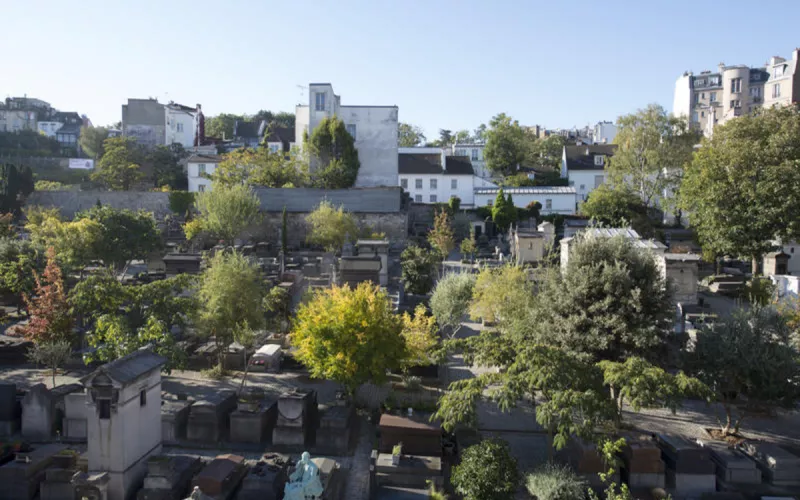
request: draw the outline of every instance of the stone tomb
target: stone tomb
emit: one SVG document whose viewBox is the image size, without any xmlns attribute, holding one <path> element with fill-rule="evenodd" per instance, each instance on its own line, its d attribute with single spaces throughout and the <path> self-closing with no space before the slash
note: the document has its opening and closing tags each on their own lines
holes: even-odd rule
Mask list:
<svg viewBox="0 0 800 500">
<path fill-rule="evenodd" d="M 289 457 L 281 454 L 268 454 L 251 467 L 249 472 L 242 482 L 241 487 L 237 496 L 237 500 L 279 500 L 283 495 L 285 485 L 288 480 L 288 469 Z"/>
<path fill-rule="evenodd" d="M 11 383 L 0 383 L 0 436 L 10 436 L 18 431 L 20 424 L 20 415 L 17 410 L 16 384 Z"/>
<path fill-rule="evenodd" d="M 214 443 L 225 439 L 227 434 L 228 415 L 236 408 L 236 396 L 234 390 L 223 390 L 209 397 L 195 402 L 191 407 L 188 419 L 187 432 L 187 440 Z"/>
<path fill-rule="evenodd" d="M 637 435 L 626 435 L 626 446 L 623 451 L 623 460 L 622 479 L 632 488 L 665 488 L 665 465 L 661 457 L 661 450 L 649 436 Z"/>
<path fill-rule="evenodd" d="M 562 453 L 566 460 L 577 474 L 581 476 L 593 487 L 601 487 L 604 485 L 599 476 L 600 473 L 605 473 L 611 468 L 598 451 L 595 443 L 588 443 L 574 438 Z M 619 480 L 619 468 L 615 466 L 614 471 L 613 479 L 618 482 Z"/>
<path fill-rule="evenodd" d="M 342 256 L 339 261 L 340 284 L 343 285 L 347 284 L 354 288 L 361 282 L 370 281 L 377 285 L 380 283 L 381 267 L 381 258 L 377 256 L 368 257 L 358 256 Z"/>
<path fill-rule="evenodd" d="M 402 442 L 403 446 L 403 454 L 438 457 L 442 457 L 442 433 L 440 425 L 429 422 L 427 417 L 416 414 L 412 417 L 383 414 L 379 422 L 380 438 L 380 452 L 390 454 L 394 446 Z"/>
<path fill-rule="evenodd" d="M 666 464 L 667 488 L 672 489 L 679 495 L 697 495 L 716 491 L 716 466 L 711 457 L 710 450 L 700 447 L 697 443 L 676 435 L 658 434 L 657 441 L 662 453 L 662 458 Z"/>
<path fill-rule="evenodd" d="M 247 469 L 244 463 L 244 458 L 237 455 L 224 454 L 218 456 L 213 460 L 196 476 L 192 482 L 192 487 L 198 487 L 201 492 L 217 500 L 226 500 L 230 498 L 244 477 L 247 473 Z"/>
<path fill-rule="evenodd" d="M 41 483 L 40 490 L 40 500 L 73 500 L 75 497 L 75 487 L 72 480 L 75 475 L 79 472 L 77 463 L 78 459 L 78 453 L 71 450 L 63 450 L 52 457 L 54 458 L 50 468 L 46 469 L 45 474 L 45 480 Z"/>
<path fill-rule="evenodd" d="M 265 372 L 276 373 L 280 371 L 282 355 L 281 345 L 284 337 L 281 336 L 280 342 L 276 343 L 272 341 L 258 348 L 250 360 L 250 371 L 257 372 Z"/>
<path fill-rule="evenodd" d="M 271 435 L 277 418 L 277 403 L 273 401 L 265 401 L 263 388 L 247 388 L 245 392 L 238 398 L 237 409 L 230 414 L 230 441 L 248 443 L 262 443 Z"/>
<path fill-rule="evenodd" d="M 143 487 L 137 494 L 137 500 L 177 500 L 185 497 L 188 492 L 192 479 L 202 468 L 203 464 L 198 458 L 186 456 L 168 456 L 160 455 L 149 458 L 147 463 L 148 471 Z"/>
<path fill-rule="evenodd" d="M 320 418 L 319 427 L 316 432 L 316 436 L 315 449 L 317 453 L 336 455 L 343 455 L 347 453 L 349 446 L 352 426 L 354 421 L 354 408 L 351 406 L 323 406 L 320 406 Z"/>
<path fill-rule="evenodd" d="M 735 484 L 760 484 L 762 481 L 762 473 L 758 468 L 755 461 L 744 453 L 729 446 L 726 442 L 712 441 L 705 441 L 700 443 L 703 447 L 708 448 L 711 452 L 712 459 L 716 466 L 716 472 L 719 480 L 723 482 Z"/>
<path fill-rule="evenodd" d="M 64 397 L 64 416 L 62 420 L 62 435 L 65 440 L 82 442 L 87 440 L 87 407 L 86 392 L 82 391 L 66 394 Z"/>
<path fill-rule="evenodd" d="M 72 384 L 60 386 L 52 390 L 47 389 L 45 385 L 40 383 L 33 386 L 26 394 L 22 402 L 22 433 L 25 439 L 35 442 L 45 442 L 51 439 L 58 421 L 60 424 L 59 412 L 63 413 L 65 395 L 84 389 L 78 384 Z"/>
<path fill-rule="evenodd" d="M 56 454 L 67 448 L 63 445 L 53 444 L 40 445 L 29 453 L 17 453 L 15 460 L 0 467 L 0 500 L 30 500 L 34 498 L 39 490 L 41 484 L 45 479 L 46 474 L 45 470 L 52 465 Z"/>
<path fill-rule="evenodd" d="M 276 424 L 272 436 L 273 445 L 292 447 L 305 447 L 314 442 L 316 428 L 318 423 L 317 408 L 317 398 L 316 391 L 307 389 L 294 389 L 293 391 L 284 393 L 278 399 L 278 411 Z"/>
<path fill-rule="evenodd" d="M 754 442 L 750 442 L 742 446 L 743 451 L 755 459 L 760 470 L 761 470 L 765 480 L 776 486 L 800 486 L 800 457 L 792 453 L 778 445 L 770 443 Z"/>
<path fill-rule="evenodd" d="M 329 458 L 313 458 L 311 461 L 319 468 L 319 474 L 323 489 L 322 498 L 326 500 L 340 500 L 343 494 L 346 477 L 341 471 L 339 463 Z"/>
<path fill-rule="evenodd" d="M 75 499 L 100 500 L 109 500 L 109 493 L 108 493 L 111 477 L 108 472 L 94 472 L 92 473 L 82 472 L 77 474 L 73 478 L 73 484 L 75 488 Z"/>
<path fill-rule="evenodd" d="M 377 487 L 386 486 L 394 486 L 412 488 L 427 488 L 428 481 L 432 482 L 437 488 L 441 488 L 443 484 L 442 457 L 413 455 L 405 454 L 405 450 L 398 465 L 393 465 L 391 453 L 378 453 L 373 469 L 374 483 Z"/>
<path fill-rule="evenodd" d="M 165 443 L 174 443 L 186 437 L 187 424 L 191 407 L 194 402 L 186 400 L 166 400 L 162 402 L 161 411 L 162 441 Z"/>
</svg>

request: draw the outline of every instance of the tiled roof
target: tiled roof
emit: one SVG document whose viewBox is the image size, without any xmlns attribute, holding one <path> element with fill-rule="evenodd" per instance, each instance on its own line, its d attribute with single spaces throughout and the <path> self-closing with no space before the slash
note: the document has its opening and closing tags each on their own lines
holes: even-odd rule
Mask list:
<svg viewBox="0 0 800 500">
<path fill-rule="evenodd" d="M 574 187 L 560 186 L 536 186 L 534 187 L 517 187 L 503 188 L 503 193 L 508 194 L 516 195 L 519 194 L 576 194 L 576 190 Z M 474 194 L 488 194 L 492 195 L 497 194 L 500 188 L 474 188 Z"/>
<path fill-rule="evenodd" d="M 254 122 L 236 120 L 234 127 L 234 136 L 237 137 L 248 138 L 261 137 L 266 126 L 266 122 L 262 121 Z"/>
<path fill-rule="evenodd" d="M 568 170 L 603 170 L 605 165 L 605 160 L 603 165 L 595 165 L 595 156 L 601 155 L 606 157 L 613 156 L 618 145 L 597 144 L 599 145 L 585 145 L 565 146 L 565 150 Z"/>
<path fill-rule="evenodd" d="M 269 134 L 266 138 L 265 142 L 281 142 L 285 144 L 289 143 L 294 142 L 295 138 L 295 134 L 293 129 L 285 127 L 276 127 L 271 130 L 269 130 Z"/>
<path fill-rule="evenodd" d="M 446 175 L 474 175 L 474 171 L 471 162 L 467 156 L 447 156 L 445 162 L 446 169 L 443 173 Z"/>
<path fill-rule="evenodd" d="M 154 353 L 146 347 L 144 347 L 112 362 L 103 365 L 91 374 L 80 380 L 84 382 L 94 378 L 98 373 L 105 373 L 112 379 L 123 384 L 132 381 L 145 374 L 155 369 L 160 367 L 166 363 L 166 359 Z"/>
<path fill-rule="evenodd" d="M 398 170 L 399 174 L 441 174 L 443 170 L 441 166 L 441 155 L 437 154 L 412 154 L 400 153 L 398 156 Z"/>
<path fill-rule="evenodd" d="M 206 155 L 194 154 L 185 161 L 188 163 L 219 163 L 223 161 L 223 157 L 219 155 Z"/>
</svg>

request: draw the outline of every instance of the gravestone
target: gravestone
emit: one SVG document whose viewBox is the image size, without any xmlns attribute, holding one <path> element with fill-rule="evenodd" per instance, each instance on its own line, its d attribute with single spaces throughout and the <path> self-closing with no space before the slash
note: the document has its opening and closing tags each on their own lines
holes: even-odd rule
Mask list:
<svg viewBox="0 0 800 500">
<path fill-rule="evenodd" d="M 394 486 L 412 488 L 427 488 L 429 481 L 439 489 L 443 484 L 443 473 L 441 457 L 431 456 L 425 456 L 406 454 L 405 450 L 397 465 L 393 464 L 391 453 L 379 453 L 375 461 L 375 483 L 377 487 L 384 486 Z"/>
<path fill-rule="evenodd" d="M 403 442 L 403 452 L 412 455 L 431 456 L 442 457 L 441 426 L 430 422 L 427 417 L 417 414 L 410 417 L 383 414 L 379 422 L 380 438 L 380 445 L 379 449 L 381 453 L 391 453 L 393 446 Z"/>
<path fill-rule="evenodd" d="M 598 451 L 596 444 L 585 442 L 581 440 L 574 439 L 564 453 L 567 457 L 568 462 L 576 473 L 584 478 L 591 487 L 602 487 L 604 484 L 598 474 L 608 472 L 608 470 L 613 468 L 614 472 L 611 479 L 619 483 L 619 468 L 610 466 Z"/>
<path fill-rule="evenodd" d="M 276 454 L 267 454 L 260 461 L 250 468 L 249 472 L 242 482 L 241 487 L 237 496 L 237 500 L 278 500 L 282 498 L 285 485 L 288 479 L 288 467 L 289 457 L 284 455 Z"/>
<path fill-rule="evenodd" d="M 273 401 L 264 401 L 264 389 L 254 388 L 249 388 L 238 397 L 237 409 L 230 414 L 230 442 L 263 443 L 271 434 L 277 418 L 277 403 Z"/>
<path fill-rule="evenodd" d="M 623 462 L 622 479 L 632 488 L 665 488 L 665 465 L 661 457 L 661 450 L 649 436 L 635 435 L 626 435 L 626 446 L 623 451 Z"/>
<path fill-rule="evenodd" d="M 320 408 L 320 420 L 319 427 L 316 432 L 316 443 L 315 448 L 318 453 L 337 455 L 343 455 L 347 453 L 349 446 L 352 426 L 354 419 L 354 408 L 351 406 L 326 406 Z"/>
<path fill-rule="evenodd" d="M 191 407 L 194 402 L 185 400 L 166 400 L 162 403 L 161 410 L 162 441 L 169 443 L 174 443 L 181 439 L 185 439 L 188 419 Z"/>
<path fill-rule="evenodd" d="M 755 459 L 760 470 L 761 470 L 765 480 L 776 486 L 800 486 L 800 457 L 796 455 L 776 444 L 757 442 L 748 442 L 742 446 L 743 451 Z"/>
<path fill-rule="evenodd" d="M 30 388 L 23 399 L 22 404 L 22 434 L 25 439 L 36 442 L 40 442 L 49 441 L 52 436 L 55 420 L 55 407 L 53 398 L 49 389 L 44 384 L 40 383 Z"/>
<path fill-rule="evenodd" d="M 192 479 L 202 468 L 202 462 L 198 458 L 187 456 L 167 456 L 162 455 L 151 457 L 147 461 L 148 472 L 144 480 L 143 488 L 137 493 L 137 500 L 177 500 L 185 497 L 188 492 Z"/>
<path fill-rule="evenodd" d="M 73 441 L 85 441 L 87 437 L 87 405 L 86 392 L 75 392 L 65 395 L 64 400 L 64 404 L 65 408 L 62 423 L 63 436 L 66 440 Z"/>
<path fill-rule="evenodd" d="M 716 468 L 718 479 L 727 483 L 738 484 L 760 484 L 762 481 L 762 473 L 758 468 L 755 461 L 743 452 L 735 449 L 724 442 L 710 441 L 705 441 L 700 444 L 704 447 L 709 449 Z"/>
<path fill-rule="evenodd" d="M 701 448 L 698 444 L 680 436 L 665 434 L 658 434 L 657 442 L 662 451 L 662 458 L 666 465 L 666 488 L 672 488 L 680 495 L 698 495 L 716 490 L 716 466 L 711 458 L 709 449 Z"/>
<path fill-rule="evenodd" d="M 16 385 L 12 383 L 0 383 L 0 436 L 10 436 L 18 431 L 20 423 L 20 416 L 17 412 Z"/>
<path fill-rule="evenodd" d="M 317 423 L 317 398 L 315 390 L 305 389 L 295 389 L 281 395 L 278 400 L 278 411 L 276 424 L 272 436 L 274 445 L 296 447 L 305 447 L 314 440 Z"/>
<path fill-rule="evenodd" d="M 218 500 L 226 500 L 230 498 L 239 484 L 247 473 L 243 457 L 236 455 L 225 454 L 218 456 L 213 460 L 196 476 L 192 482 L 193 487 L 198 487 L 202 493 Z"/>
<path fill-rule="evenodd" d="M 206 398 L 196 401 L 191 407 L 189 414 L 187 428 L 187 439 L 194 441 L 211 442 L 218 442 L 226 437 L 228 425 L 228 416 L 234 409 L 236 405 L 236 396 L 233 390 L 223 390 Z"/>
<path fill-rule="evenodd" d="M 73 500 L 75 497 L 75 487 L 72 481 L 73 477 L 79 472 L 77 464 L 78 453 L 71 450 L 64 450 L 54 455 L 52 466 L 45 471 L 45 480 L 41 483 L 40 490 L 40 500 Z"/>
<path fill-rule="evenodd" d="M 267 372 L 276 373 L 280 371 L 280 367 L 282 355 L 281 345 L 285 336 L 282 335 L 277 341 L 268 339 L 267 344 L 260 347 L 254 354 L 250 362 L 250 370 L 256 372 Z"/>
<path fill-rule="evenodd" d="M 66 446 L 55 444 L 46 444 L 37 447 L 31 451 L 25 453 L 17 452 L 15 460 L 0 467 L 0 499 L 7 500 L 30 500 L 35 497 L 46 475 L 45 470 L 53 463 L 55 455 L 65 449 Z"/>
</svg>

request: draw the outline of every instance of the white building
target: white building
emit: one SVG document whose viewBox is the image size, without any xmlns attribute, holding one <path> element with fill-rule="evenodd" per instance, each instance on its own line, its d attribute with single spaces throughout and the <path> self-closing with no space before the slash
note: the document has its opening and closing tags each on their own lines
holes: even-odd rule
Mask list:
<svg viewBox="0 0 800 500">
<path fill-rule="evenodd" d="M 448 148 L 437 148 L 413 147 L 411 148 L 399 148 L 398 163 L 399 185 L 410 194 L 412 201 L 425 204 L 440 203 L 446 203 L 452 197 L 458 197 L 461 201 L 461 207 L 475 207 L 474 192 L 476 187 L 497 187 L 490 182 L 475 175 L 473 167 L 468 157 L 448 155 Z"/>
<path fill-rule="evenodd" d="M 538 186 L 536 187 L 513 187 L 503 188 L 503 192 L 507 196 L 511 193 L 515 207 L 522 208 L 535 201 L 541 203 L 542 207 L 540 211 L 541 215 L 558 214 L 576 214 L 576 192 L 573 187 L 559 186 Z M 490 206 L 494 203 L 500 188 L 496 187 L 475 187 L 474 192 L 474 198 L 475 206 Z"/>
<path fill-rule="evenodd" d="M 609 121 L 601 121 L 596 124 L 593 129 L 592 138 L 594 144 L 612 144 L 617 134 L 618 130 L 616 125 Z"/>
<path fill-rule="evenodd" d="M 492 175 L 487 166 L 484 156 L 485 144 L 454 144 L 452 147 L 452 155 L 455 156 L 468 157 L 472 165 L 475 175 L 488 180 Z"/>
<path fill-rule="evenodd" d="M 188 190 L 191 192 L 203 192 L 210 189 L 211 183 L 209 176 L 213 174 L 217 166 L 223 159 L 220 155 L 208 155 L 194 154 L 187 159 Z"/>
<path fill-rule="evenodd" d="M 335 94 L 330 83 L 311 83 L 308 89 L 308 104 L 296 106 L 295 137 L 294 144 L 302 144 L 304 131 L 310 135 L 316 127 L 324 118 L 336 116 L 344 122 L 349 133 L 354 137 L 360 163 L 356 187 L 392 186 L 398 185 L 398 107 L 393 105 L 389 106 L 342 106 L 340 96 Z"/>
<path fill-rule="evenodd" d="M 605 182 L 606 178 L 605 166 L 609 157 L 613 156 L 617 145 L 607 145 L 596 144 L 594 145 L 585 145 L 565 146 L 562 155 L 561 177 L 569 179 L 569 185 L 576 189 L 578 202 L 580 203 L 586 200 L 590 192 Z"/>
<path fill-rule="evenodd" d="M 55 137 L 57 131 L 65 124 L 57 121 L 38 121 L 37 124 L 37 129 L 39 133 L 48 137 Z"/>
<path fill-rule="evenodd" d="M 165 122 L 165 145 L 180 144 L 185 148 L 189 148 L 194 146 L 196 127 L 196 118 L 200 106 L 193 108 L 171 102 L 164 106 Z"/>
</svg>

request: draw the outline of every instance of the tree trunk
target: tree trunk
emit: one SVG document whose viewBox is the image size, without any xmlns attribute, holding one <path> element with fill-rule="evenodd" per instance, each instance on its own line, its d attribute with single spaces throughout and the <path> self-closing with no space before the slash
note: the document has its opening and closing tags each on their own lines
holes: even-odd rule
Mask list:
<svg viewBox="0 0 800 500">
<path fill-rule="evenodd" d="M 54 389 L 56 386 L 56 381 L 55 376 L 56 378 L 56 373 L 57 367 L 54 367 L 52 370 L 52 388 L 50 389 Z"/>
<path fill-rule="evenodd" d="M 723 435 L 727 436 L 729 434 L 732 424 L 732 410 L 729 404 L 724 405 L 726 416 L 726 422 L 724 427 L 722 430 Z"/>
<path fill-rule="evenodd" d="M 243 350 L 244 354 L 244 358 L 245 368 L 241 384 L 239 390 L 239 394 L 241 397 L 241 394 L 246 382 L 246 378 L 248 374 L 249 366 L 247 362 L 247 356 L 246 349 Z"/>
<path fill-rule="evenodd" d="M 751 265 L 751 269 L 753 277 L 755 277 L 759 275 L 760 274 L 759 269 L 759 256 L 753 256 L 752 259 Z"/>
</svg>

